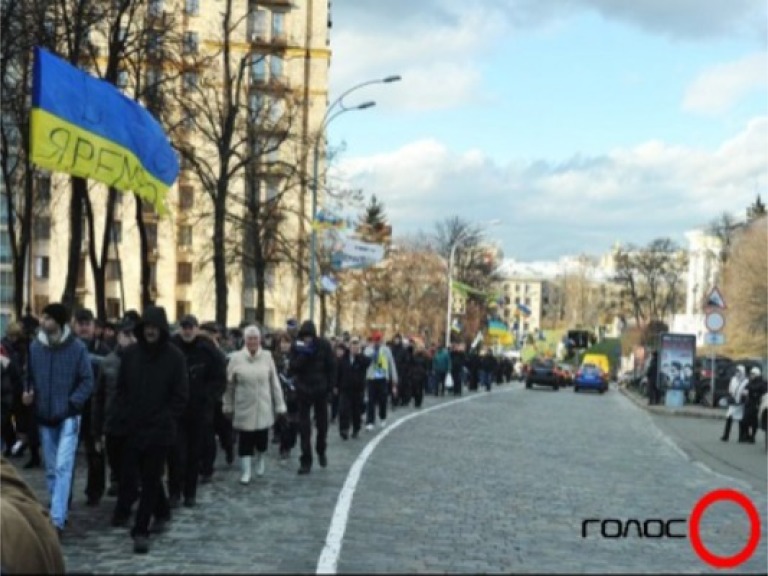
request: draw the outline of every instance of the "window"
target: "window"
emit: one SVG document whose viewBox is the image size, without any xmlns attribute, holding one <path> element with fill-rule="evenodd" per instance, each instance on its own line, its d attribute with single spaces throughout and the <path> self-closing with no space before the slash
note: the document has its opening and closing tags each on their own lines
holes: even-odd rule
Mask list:
<svg viewBox="0 0 768 576">
<path fill-rule="evenodd" d="M 280 141 L 276 138 L 269 138 L 267 142 L 267 151 L 266 158 L 267 162 L 274 163 L 278 161 L 279 157 L 279 153 Z"/>
<path fill-rule="evenodd" d="M 148 250 L 152 251 L 157 249 L 158 244 L 157 223 L 146 223 L 145 228 L 147 239 L 147 244 Z"/>
<path fill-rule="evenodd" d="M 14 302 L 14 289 L 13 285 L 14 279 L 13 272 L 9 269 L 4 271 L 0 272 L 0 303 L 4 305 L 12 305 Z"/>
<path fill-rule="evenodd" d="M 520 297 L 516 297 L 515 300 L 515 304 L 517 305 L 521 303 L 521 301 Z"/>
<path fill-rule="evenodd" d="M 190 263 L 179 262 L 177 265 L 177 284 L 187 284 L 187 285 L 192 283 L 192 264 Z"/>
<path fill-rule="evenodd" d="M 147 87 L 146 87 L 148 95 L 153 96 L 157 95 L 159 92 L 159 85 L 161 81 L 161 74 L 158 69 L 153 67 L 148 67 L 146 74 L 146 81 Z"/>
<path fill-rule="evenodd" d="M 195 89 L 198 83 L 198 76 L 197 72 L 191 71 L 187 71 L 183 73 L 183 87 L 185 91 L 191 91 Z"/>
<path fill-rule="evenodd" d="M 187 31 L 184 35 L 184 52 L 187 54 L 197 54 L 199 47 L 199 37 L 197 32 L 193 31 Z"/>
<path fill-rule="evenodd" d="M 121 276 L 120 261 L 115 259 L 106 261 L 106 281 L 115 281 L 119 280 Z"/>
<path fill-rule="evenodd" d="M 116 319 L 121 317 L 121 303 L 120 299 L 114 298 L 106 298 L 106 313 L 108 318 L 112 319 Z"/>
<path fill-rule="evenodd" d="M 254 93 L 249 95 L 249 112 L 254 120 L 258 117 L 264 105 L 264 97 L 262 94 Z"/>
<path fill-rule="evenodd" d="M 48 279 L 50 271 L 50 262 L 49 257 L 45 256 L 39 256 L 35 258 L 35 279 Z"/>
<path fill-rule="evenodd" d="M 244 267 L 243 276 L 243 288 L 247 290 L 256 288 L 256 273 L 255 268 L 251 266 Z"/>
<path fill-rule="evenodd" d="M 515 292 L 518 293 L 520 292 L 520 286 L 519 284 L 515 284 Z"/>
<path fill-rule="evenodd" d="M 530 306 L 531 304 L 531 298 L 526 297 L 525 300 L 525 304 L 526 306 Z"/>
<path fill-rule="evenodd" d="M 285 37 L 285 13 L 277 11 L 272 13 L 272 39 Z"/>
<path fill-rule="evenodd" d="M 118 73 L 117 86 L 122 89 L 126 88 L 128 84 L 128 72 L 125 70 L 120 70 Z"/>
<path fill-rule="evenodd" d="M 191 210 L 194 206 L 194 187 L 186 185 L 188 186 L 179 186 L 179 206 L 181 210 Z"/>
<path fill-rule="evenodd" d="M 0 264 L 8 264 L 12 262 L 12 258 L 9 233 L 4 229 L 0 234 Z"/>
<path fill-rule="evenodd" d="M 78 271 L 77 288 L 82 289 L 86 287 L 86 276 L 87 262 L 85 256 L 81 256 L 79 262 Z"/>
<path fill-rule="evenodd" d="M 285 112 L 285 101 L 282 99 L 276 99 L 278 98 L 272 100 L 269 112 L 270 121 L 277 124 L 283 116 Z"/>
<path fill-rule="evenodd" d="M 180 246 L 188 247 L 192 246 L 192 226 L 186 225 L 179 226 L 177 244 Z"/>
<path fill-rule="evenodd" d="M 244 318 L 245 322 L 250 323 L 256 323 L 256 308 L 250 307 L 244 307 Z"/>
<path fill-rule="evenodd" d="M 122 43 L 126 42 L 126 41 L 128 37 L 128 29 L 126 26 L 122 26 L 119 28 L 118 41 Z"/>
<path fill-rule="evenodd" d="M 279 56 L 274 55 L 270 57 L 270 78 L 273 80 L 280 80 L 283 76 L 283 58 Z"/>
<path fill-rule="evenodd" d="M 163 11 L 163 0 L 150 0 L 149 7 L 149 12 L 150 16 L 157 17 L 161 16 Z"/>
<path fill-rule="evenodd" d="M 278 181 L 273 179 L 274 180 L 267 180 L 267 202 L 274 200 L 280 193 L 280 189 L 278 183 Z"/>
<path fill-rule="evenodd" d="M 49 240 L 51 235 L 51 222 L 49 217 L 39 217 L 34 220 L 34 235 L 35 239 L 40 240 Z"/>
<path fill-rule="evenodd" d="M 112 236 L 112 242 L 117 243 L 122 243 L 122 222 L 118 220 L 113 221 Z M 120 194 L 117 195 L 120 196 Z"/>
<path fill-rule="evenodd" d="M 250 24 L 251 36 L 250 40 L 253 41 L 257 38 L 264 38 L 266 34 L 267 22 L 267 12 L 264 10 L 258 10 L 258 9 L 251 12 L 250 17 Z"/>
<path fill-rule="evenodd" d="M 252 82 L 261 82 L 265 81 L 266 77 L 266 68 L 265 59 L 263 55 L 258 55 L 252 60 L 251 67 L 251 72 Z"/>
<path fill-rule="evenodd" d="M 191 313 L 191 303 L 188 301 L 176 301 L 176 317 L 178 321 L 185 316 Z"/>
<path fill-rule="evenodd" d="M 43 176 L 38 179 L 37 193 L 38 201 L 42 204 L 49 204 L 51 200 L 51 181 L 50 176 Z"/>
<path fill-rule="evenodd" d="M 265 283 L 266 287 L 272 289 L 275 285 L 275 270 L 274 265 L 267 265 L 265 272 Z"/>
<path fill-rule="evenodd" d="M 149 269 L 149 284 L 150 290 L 157 291 L 157 262 L 150 262 Z"/>
<path fill-rule="evenodd" d="M 154 30 L 150 30 L 148 33 L 148 52 L 153 55 L 157 55 L 162 48 L 163 38 L 162 34 L 158 31 Z"/>
<path fill-rule="evenodd" d="M 185 0 L 185 13 L 190 16 L 197 16 L 199 13 L 199 0 Z"/>
</svg>

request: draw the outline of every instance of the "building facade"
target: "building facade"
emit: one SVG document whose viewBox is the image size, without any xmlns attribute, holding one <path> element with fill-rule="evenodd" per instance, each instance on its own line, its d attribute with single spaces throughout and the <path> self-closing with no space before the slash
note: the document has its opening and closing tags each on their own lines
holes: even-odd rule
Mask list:
<svg viewBox="0 0 768 576">
<path fill-rule="evenodd" d="M 330 3 L 326 0 L 232 0 L 230 50 L 235 63 L 249 57 L 242 97 L 251 109 L 268 101 L 273 126 L 282 126 L 279 116 L 290 105 L 292 118 L 274 147 L 263 153 L 263 160 L 292 167 L 297 184 L 285 194 L 286 212 L 296 215 L 281 223 L 299 247 L 309 233 L 310 196 L 307 189 L 313 144 L 318 137 L 328 102 Z M 182 156 L 180 176 L 167 195 L 168 215 L 158 216 L 150 205 L 138 206 L 132 193 L 118 193 L 113 236 L 105 240 L 99 234 L 105 220 L 106 202 L 93 201 L 96 236 L 84 234 L 77 291 L 78 305 L 95 308 L 95 288 L 89 263 L 91 243 L 100 256 L 104 242 L 109 242 L 105 267 L 107 317 L 118 318 L 126 308 L 141 309 L 141 255 L 136 210 L 142 210 L 147 240 L 151 299 L 165 307 L 172 322 L 190 312 L 202 319 L 214 319 L 216 307 L 212 243 L 213 234 L 212 201 L 196 171 Z M 55 175 L 47 180 L 47 206 L 34 221 L 28 301 L 37 315 L 48 302 L 58 300 L 64 290 L 69 244 L 69 177 Z M 146 18 L 154 18 L 161 30 L 163 22 L 174 22 L 175 32 L 183 41 L 183 61 L 203 62 L 205 55 L 222 52 L 222 0 L 151 0 Z M 266 326 L 282 326 L 287 318 L 305 314 L 307 282 L 295 263 L 271 263 L 266 272 Z M 235 259 L 227 262 L 228 308 L 227 325 L 254 319 L 257 295 L 253 268 Z M 178 76 L 172 90 L 197 90 L 205 101 L 207 89 L 212 102 L 221 83 L 215 76 L 221 61 L 213 57 L 206 68 L 191 66 Z M 275 196 L 281 185 L 278 175 L 241 171 L 230 184 L 229 194 L 240 200 L 252 189 L 263 202 Z M 201 120 L 175 106 L 172 114 L 184 130 L 172 138 L 210 158 Z M 159 57 L 158 66 L 146 65 L 146 82 L 168 73 L 168 65 Z M 104 187 L 89 183 L 91 198 L 108 193 Z M 226 239 L 237 246 L 243 230 L 228 229 L 227 234 L 240 236 Z M 121 76 L 118 84 L 130 93 L 132 79 Z M 158 98 L 163 98 L 168 83 L 159 84 Z"/>
</svg>

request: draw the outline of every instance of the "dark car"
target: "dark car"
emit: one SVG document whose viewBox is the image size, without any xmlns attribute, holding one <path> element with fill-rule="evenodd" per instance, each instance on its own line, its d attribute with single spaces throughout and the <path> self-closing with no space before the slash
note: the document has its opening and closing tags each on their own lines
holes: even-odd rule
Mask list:
<svg viewBox="0 0 768 576">
<path fill-rule="evenodd" d="M 750 371 L 754 366 L 764 371 L 764 360 L 748 358 L 734 360 L 726 357 L 715 357 L 715 379 L 714 402 L 712 396 L 711 380 L 712 368 L 712 358 L 701 358 L 700 370 L 696 371 L 697 379 L 696 383 L 697 397 L 698 402 L 704 406 L 725 407 L 728 403 L 730 381 L 736 371 L 737 366 L 741 365 L 745 367 L 745 372 L 748 376 Z M 696 364 L 699 365 L 699 359 Z"/>
<path fill-rule="evenodd" d="M 535 384 L 548 386 L 552 387 L 555 391 L 559 390 L 561 383 L 561 378 L 556 368 L 556 364 L 551 360 L 534 360 L 532 363 L 526 376 L 526 388 L 530 389 Z"/>
</svg>

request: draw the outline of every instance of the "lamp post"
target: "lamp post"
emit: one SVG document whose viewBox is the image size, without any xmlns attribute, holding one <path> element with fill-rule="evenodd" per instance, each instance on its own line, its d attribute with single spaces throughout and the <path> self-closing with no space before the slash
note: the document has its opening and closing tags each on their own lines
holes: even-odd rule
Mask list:
<svg viewBox="0 0 768 576">
<path fill-rule="evenodd" d="M 378 79 L 370 80 L 356 85 L 345 91 L 329 105 L 323 117 L 314 146 L 312 189 L 311 221 L 312 225 L 310 241 L 310 275 L 309 298 L 309 319 L 314 322 L 317 259 L 316 248 L 317 236 L 314 224 L 316 219 L 317 211 L 318 180 L 319 162 L 319 143 L 324 132 L 333 120 L 344 113 L 359 110 L 364 110 L 375 106 L 375 101 L 367 101 L 355 106 L 345 106 L 343 99 L 352 92 L 369 85 L 401 81 L 401 76 L 393 75 Z"/>
<path fill-rule="evenodd" d="M 455 257 L 456 248 L 462 243 L 466 241 L 474 231 L 473 229 L 466 229 L 459 234 L 453 242 L 451 246 L 448 267 L 448 292 L 446 317 L 445 344 L 446 348 L 450 347 L 451 320 L 453 299 L 452 298 L 452 275 Z M 486 226 L 494 226 L 500 224 L 501 220 L 495 219 L 485 223 Z"/>
</svg>

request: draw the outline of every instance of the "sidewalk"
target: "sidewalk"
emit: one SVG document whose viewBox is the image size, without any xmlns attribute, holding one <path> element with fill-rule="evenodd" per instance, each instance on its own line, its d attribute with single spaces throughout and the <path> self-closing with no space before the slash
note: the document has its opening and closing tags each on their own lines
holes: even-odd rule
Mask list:
<svg viewBox="0 0 768 576">
<path fill-rule="evenodd" d="M 637 405 L 653 413 L 669 416 L 683 416 L 693 418 L 703 418 L 724 420 L 726 415 L 726 410 L 722 408 L 718 408 L 714 409 L 700 406 L 688 405 L 677 408 L 671 408 L 660 405 L 649 406 L 647 399 L 628 389 L 620 386 L 618 390 Z"/>
</svg>

